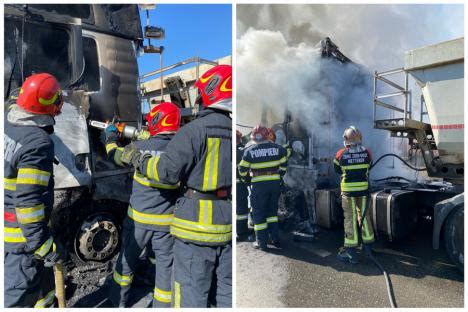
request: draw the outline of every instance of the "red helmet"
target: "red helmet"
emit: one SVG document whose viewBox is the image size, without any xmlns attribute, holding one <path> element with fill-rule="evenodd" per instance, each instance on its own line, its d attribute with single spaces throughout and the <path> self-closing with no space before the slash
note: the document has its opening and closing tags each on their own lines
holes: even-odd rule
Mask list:
<svg viewBox="0 0 468 312">
<path fill-rule="evenodd" d="M 268 135 L 269 133 L 268 128 L 265 127 L 261 125 L 257 125 L 253 130 L 251 134 L 251 138 L 252 140 L 257 142 L 259 141 L 266 140 L 268 139 Z"/>
<path fill-rule="evenodd" d="M 164 102 L 155 106 L 146 116 L 148 124 L 148 129 L 151 136 L 164 132 L 176 132 L 180 127 L 180 122 L 181 116 L 179 107 L 172 103 L 168 102 Z"/>
<path fill-rule="evenodd" d="M 237 146 L 239 144 L 241 144 L 242 140 L 242 133 L 238 130 L 236 130 L 236 142 Z"/>
<path fill-rule="evenodd" d="M 28 77 L 24 82 L 20 90 L 17 103 L 21 108 L 28 112 L 36 114 L 44 114 L 54 116 L 60 114 L 63 103 L 62 91 L 56 78 L 50 74 L 46 73 L 41 73 L 39 74 L 34 74 Z"/>
<path fill-rule="evenodd" d="M 232 67 L 229 65 L 219 65 L 212 68 L 206 72 L 196 81 L 195 85 L 199 91 L 199 95 L 202 100 L 203 106 L 215 108 L 232 112 Z"/>
<path fill-rule="evenodd" d="M 272 141 L 270 142 L 275 142 L 276 140 L 276 135 L 273 129 L 272 128 L 268 128 L 268 140 Z"/>
</svg>

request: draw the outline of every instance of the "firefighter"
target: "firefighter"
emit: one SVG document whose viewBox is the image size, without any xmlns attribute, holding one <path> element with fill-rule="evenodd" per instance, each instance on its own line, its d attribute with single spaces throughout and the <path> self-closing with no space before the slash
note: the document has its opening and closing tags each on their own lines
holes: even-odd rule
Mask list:
<svg viewBox="0 0 468 312">
<path fill-rule="evenodd" d="M 236 179 L 236 229 L 237 241 L 243 241 L 248 238 L 248 218 L 249 214 L 248 203 L 248 187 L 247 189 L 248 182 L 245 177 L 241 177 L 237 170 Z M 242 158 L 244 151 L 245 146 L 242 142 L 242 133 L 237 130 L 236 133 L 236 162 L 237 168 Z"/>
<path fill-rule="evenodd" d="M 55 300 L 54 278 L 52 266 L 64 258 L 63 249 L 51 234 L 48 224 L 54 201 L 54 181 L 53 176 L 54 144 L 50 136 L 54 131 L 54 116 L 60 114 L 63 103 L 62 91 L 55 77 L 47 73 L 40 73 L 29 76 L 24 82 L 17 96 L 12 96 L 8 102 L 10 106 L 5 120 L 4 147 L 4 299 L 5 307 L 53 307 Z"/>
<path fill-rule="evenodd" d="M 239 174 L 244 177 L 249 176 L 249 171 L 251 174 L 251 200 L 252 210 L 256 239 L 253 244 L 254 248 L 266 251 L 268 237 L 270 237 L 272 243 L 276 248 L 280 248 L 278 228 L 278 218 L 277 213 L 281 182 L 287 167 L 287 151 L 282 146 L 268 141 L 268 130 L 265 126 L 257 125 L 251 133 L 251 138 L 255 143 L 246 149 L 239 165 Z"/>
<path fill-rule="evenodd" d="M 268 140 L 273 143 L 276 143 L 276 135 L 273 129 L 272 128 L 268 128 Z"/>
<path fill-rule="evenodd" d="M 345 147 L 339 150 L 336 155 L 334 161 L 334 167 L 336 172 L 341 175 L 341 192 L 342 206 L 344 214 L 344 228 L 345 234 L 344 241 L 344 245 L 339 251 L 337 256 L 340 261 L 356 264 L 358 261 L 355 249 L 359 246 L 358 225 L 362 223 L 362 229 L 361 234 L 364 250 L 370 252 L 370 244 L 374 242 L 374 235 L 371 222 L 368 214 L 361 216 L 362 212 L 368 204 L 368 191 L 369 185 L 368 178 L 369 170 L 371 163 L 371 152 L 362 145 L 362 136 L 359 130 L 355 126 L 351 126 L 344 131 L 343 137 Z"/>
<path fill-rule="evenodd" d="M 146 245 L 154 252 L 155 270 L 155 286 L 153 296 L 153 307 L 170 307 L 172 294 L 171 289 L 171 281 L 173 238 L 169 231 L 171 221 L 172 223 L 175 202 L 179 195 L 179 188 L 177 184 L 166 184 L 150 180 L 145 177 L 136 170 L 133 177 L 133 187 L 131 196 L 129 201 L 128 214 L 123 224 L 123 239 L 120 253 L 115 266 L 113 276 L 113 281 L 109 297 L 113 304 L 122 307 L 127 307 L 130 289 L 141 253 Z M 138 140 L 134 143 L 141 152 L 148 152 L 155 156 L 161 153 L 180 127 L 180 110 L 174 103 L 164 102 L 154 107 L 146 116 L 150 138 L 143 140 Z M 124 148 L 118 146 L 118 130 L 113 124 L 106 128 L 106 150 L 109 156 L 117 165 L 124 166 L 121 159 Z"/>
<path fill-rule="evenodd" d="M 178 198 L 170 231 L 174 236 L 173 296 L 172 303 L 173 307 L 207 307 L 209 303 L 218 307 L 232 307 L 232 301 L 232 208 L 230 199 L 232 169 L 232 129 L 230 113 L 232 112 L 232 67 L 227 65 L 218 65 L 204 73 L 195 84 L 199 93 L 197 103 L 201 107 L 198 117 L 180 129 L 168 145 L 164 153 L 156 157 L 138 152 L 132 144 L 125 147 L 124 156 L 127 162 L 131 162 L 140 172 L 151 180 L 170 184 L 181 183 L 185 189 L 184 197 Z"/>
</svg>

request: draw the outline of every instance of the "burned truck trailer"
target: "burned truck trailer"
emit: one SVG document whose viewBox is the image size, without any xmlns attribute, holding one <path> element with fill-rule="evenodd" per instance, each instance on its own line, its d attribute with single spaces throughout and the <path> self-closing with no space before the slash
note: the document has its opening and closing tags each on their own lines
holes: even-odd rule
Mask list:
<svg viewBox="0 0 468 312">
<path fill-rule="evenodd" d="M 463 237 L 464 229 L 463 184 L 464 178 L 463 145 L 463 62 L 463 39 L 407 52 L 404 69 L 375 74 L 373 83 L 372 75 L 343 55 L 330 39 L 326 38 L 321 43 L 320 81 L 316 86 L 326 99 L 325 105 L 307 113 L 319 115 L 318 122 L 312 125 L 308 124 L 304 112 L 286 107 L 283 121 L 273 125 L 279 145 L 288 143 L 292 151 L 285 180 L 286 188 L 281 197 L 280 210 L 295 209 L 287 206 L 305 206 L 313 223 L 328 229 L 341 228 L 343 219 L 340 201 L 339 176 L 334 173 L 332 160 L 335 152 L 343 146 L 341 135 L 344 129 L 352 124 L 359 127 L 364 135 L 364 145 L 372 149 L 375 166 L 371 171 L 369 213 L 378 238 L 392 242 L 404 240 L 423 222 L 429 221 L 433 226 L 432 239 L 434 249 L 443 244 L 451 260 L 462 271 L 464 259 Z M 410 98 L 417 90 L 408 89 L 409 76 L 413 77 L 417 85 L 421 87 L 420 117 L 415 120 L 417 109 Z M 405 138 L 408 144 L 393 144 L 390 138 Z M 393 167 L 387 168 L 383 166 L 384 160 L 395 159 Z M 403 78 L 392 81 L 387 75 L 403 74 Z M 269 112 L 264 110 L 262 123 L 268 124 Z M 388 99 L 394 96 L 404 98 L 393 101 Z M 456 125 L 449 128 L 440 124 Z M 336 76 L 344 79 L 336 81 Z M 385 118 L 378 117 L 383 113 Z M 284 216 L 292 216 L 286 212 Z"/>
<path fill-rule="evenodd" d="M 65 99 L 61 115 L 56 117 L 55 133 L 52 137 L 55 145 L 55 153 L 58 164 L 54 164 L 55 202 L 52 218 L 52 230 L 82 260 L 106 261 L 117 251 L 120 223 L 124 216 L 131 190 L 131 170 L 119 167 L 107 159 L 102 131 L 88 127 L 88 119 L 109 121 L 116 117 L 121 121 L 137 127 L 141 126 L 142 119 L 139 96 L 137 56 L 143 45 L 143 37 L 137 5 L 112 4 L 108 5 L 80 4 L 66 5 L 42 4 L 14 5 L 5 5 L 4 18 L 5 23 L 4 87 L 6 100 L 18 90 L 25 78 L 33 73 L 48 72 L 57 77 L 64 91 Z"/>
</svg>

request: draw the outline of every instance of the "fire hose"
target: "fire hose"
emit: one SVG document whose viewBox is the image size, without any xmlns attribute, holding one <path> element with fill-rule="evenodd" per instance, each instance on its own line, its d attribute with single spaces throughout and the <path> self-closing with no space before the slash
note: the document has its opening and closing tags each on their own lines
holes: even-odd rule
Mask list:
<svg viewBox="0 0 468 312">
<path fill-rule="evenodd" d="M 55 287 L 56 295 L 58 302 L 58 307 L 61 308 L 66 308 L 65 291 L 65 285 L 64 275 L 65 277 L 64 268 L 62 262 L 58 262 L 53 266 L 55 283 Z"/>
<path fill-rule="evenodd" d="M 397 305 L 395 299 L 392 283 L 389 275 L 379 261 L 374 256 L 372 252 L 373 251 L 369 251 L 368 256 L 378 268 L 381 272 L 383 275 L 385 279 L 388 297 L 391 307 L 392 308 L 397 308 Z M 363 210 L 362 215 L 362 219 L 365 218 L 367 210 L 368 205 L 366 205 Z M 361 220 L 360 225 L 360 232 L 362 232 L 362 229 L 363 223 Z"/>
<path fill-rule="evenodd" d="M 381 272 L 385 279 L 388 297 L 390 304 L 392 308 L 397 308 L 395 297 L 392 284 L 391 279 L 389 275 L 385 269 L 373 254 L 371 250 L 368 254 L 368 256 Z M 369 170 L 370 170 L 379 162 L 383 159 L 387 157 L 396 157 L 401 161 L 408 167 L 416 171 L 425 171 L 427 168 L 418 168 L 413 166 L 399 156 L 390 152 L 389 154 L 385 154 L 378 158 L 377 161 L 372 164 Z M 368 205 L 366 205 L 363 210 L 362 214 L 362 218 L 365 218 L 367 210 Z M 363 223 L 361 220 L 360 225 L 360 231 L 362 232 Z"/>
<path fill-rule="evenodd" d="M 387 153 L 389 154 L 385 154 L 380 157 L 371 165 L 370 169 L 371 169 L 380 161 L 384 158 L 391 156 L 396 158 L 403 162 L 406 166 L 416 171 L 425 171 L 428 169 L 424 167 L 420 168 L 415 167 L 409 163 L 399 156 L 395 154 L 391 153 Z"/>
</svg>

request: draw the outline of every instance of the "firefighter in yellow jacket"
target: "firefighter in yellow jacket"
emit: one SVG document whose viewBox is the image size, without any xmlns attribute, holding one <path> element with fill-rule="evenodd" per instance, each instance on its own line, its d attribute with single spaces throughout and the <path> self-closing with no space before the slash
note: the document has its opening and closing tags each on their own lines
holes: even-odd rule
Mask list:
<svg viewBox="0 0 468 312">
<path fill-rule="evenodd" d="M 372 159 L 370 150 L 362 146 L 362 136 L 359 130 L 355 126 L 351 126 L 344 131 L 343 137 L 345 147 L 339 150 L 336 155 L 334 161 L 334 167 L 336 172 L 341 175 L 341 184 L 340 182 L 342 200 L 342 204 L 344 215 L 344 229 L 345 233 L 344 242 L 344 247 L 341 248 L 337 256 L 339 260 L 354 264 L 358 262 L 356 253 L 356 249 L 359 245 L 358 226 L 362 223 L 361 237 L 365 251 L 370 252 L 370 244 L 374 242 L 374 235 L 371 222 L 368 214 L 362 217 L 362 213 L 368 204 L 368 194 L 369 184 L 368 179 L 369 171 Z"/>
</svg>

